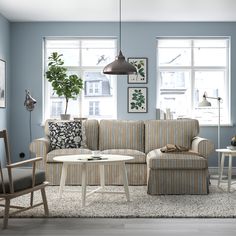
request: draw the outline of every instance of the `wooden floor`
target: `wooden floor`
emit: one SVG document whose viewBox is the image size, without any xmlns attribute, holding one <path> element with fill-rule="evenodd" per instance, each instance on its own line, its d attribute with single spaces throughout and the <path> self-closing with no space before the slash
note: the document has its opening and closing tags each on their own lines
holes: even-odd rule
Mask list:
<svg viewBox="0 0 236 236">
<path fill-rule="evenodd" d="M 10 235 L 19 236 L 35 236 L 42 235 L 51 236 L 60 235 L 95 236 L 162 236 L 186 236 L 184 235 L 193 236 L 197 235 L 204 236 L 236 236 L 236 219 L 161 219 L 106 219 L 94 219 L 64 218 L 32 219 L 18 218 L 9 220 L 9 228 L 5 230 L 0 229 L 0 236 Z M 2 227 L 2 223 L 0 218 L 0 227 Z"/>
</svg>

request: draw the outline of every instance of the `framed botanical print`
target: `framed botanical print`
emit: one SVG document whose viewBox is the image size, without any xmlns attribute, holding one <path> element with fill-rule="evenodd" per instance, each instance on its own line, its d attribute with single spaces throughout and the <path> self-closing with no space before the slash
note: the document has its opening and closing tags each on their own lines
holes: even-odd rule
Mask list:
<svg viewBox="0 0 236 236">
<path fill-rule="evenodd" d="M 128 83 L 130 84 L 134 83 L 137 84 L 143 84 L 148 82 L 147 74 L 148 64 L 148 59 L 146 58 L 138 58 L 131 57 L 133 58 L 128 58 L 128 62 L 133 65 L 136 69 L 137 70 L 137 74 L 132 74 L 128 75 Z"/>
<path fill-rule="evenodd" d="M 5 61 L 0 59 L 0 108 L 5 108 L 6 106 L 6 63 Z"/>
<path fill-rule="evenodd" d="M 128 87 L 128 113 L 147 113 L 148 111 L 148 100 L 147 102 L 148 96 L 148 91 L 147 87 Z"/>
</svg>

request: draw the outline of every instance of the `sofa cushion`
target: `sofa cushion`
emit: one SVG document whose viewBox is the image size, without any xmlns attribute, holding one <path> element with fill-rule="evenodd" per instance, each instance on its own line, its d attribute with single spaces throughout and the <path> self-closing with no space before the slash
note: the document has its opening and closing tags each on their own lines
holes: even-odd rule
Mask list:
<svg viewBox="0 0 236 236">
<path fill-rule="evenodd" d="M 82 126 L 82 121 L 78 121 L 62 122 L 56 121 L 58 122 L 50 122 L 48 123 L 49 127 L 49 132 L 50 144 L 51 150 L 57 149 L 68 148 L 82 148 L 86 147 L 85 136 L 85 130 L 83 124 Z"/>
<path fill-rule="evenodd" d="M 47 155 L 47 163 L 57 162 L 52 159 L 57 156 L 74 155 L 79 154 L 77 155 L 82 154 L 90 154 L 92 153 L 91 150 L 87 149 L 77 148 L 73 148 L 69 149 L 56 149 L 52 151 L 50 151 Z"/>
<path fill-rule="evenodd" d="M 168 144 L 172 144 L 182 146 L 187 148 L 190 149 L 193 138 L 198 135 L 199 131 L 199 125 L 198 120 L 190 119 L 183 119 L 179 120 L 151 120 L 145 121 L 145 153 L 149 153 L 151 150 L 158 149 Z"/>
<path fill-rule="evenodd" d="M 100 122 L 99 135 L 99 148 L 102 152 L 102 150 L 113 149 L 130 149 L 137 150 L 143 152 L 144 152 L 144 125 L 143 121 L 121 120 L 101 120 Z"/>
<path fill-rule="evenodd" d="M 127 161 L 126 163 L 146 163 L 146 157 L 145 153 L 141 152 L 137 150 L 127 149 L 108 149 L 110 150 L 105 150 L 100 153 L 104 154 L 108 154 L 121 155 L 125 155 L 134 157 L 134 159 L 132 160 Z"/>
<path fill-rule="evenodd" d="M 82 123 L 84 129 L 85 127 L 85 131 L 86 143 L 87 147 L 92 150 L 97 150 L 98 148 L 98 138 L 99 124 L 97 120 L 91 119 L 87 120 L 83 120 Z M 49 128 L 48 123 L 51 122 L 71 122 L 71 121 L 52 119 L 48 119 L 47 121 L 46 119 L 44 130 L 46 137 L 50 138 L 48 137 L 50 136 L 49 132 Z"/>
<path fill-rule="evenodd" d="M 206 169 L 208 166 L 207 159 L 194 152 L 189 152 L 167 153 L 162 153 L 159 149 L 155 149 L 148 153 L 147 158 L 147 164 L 148 168 L 155 169 Z"/>
</svg>

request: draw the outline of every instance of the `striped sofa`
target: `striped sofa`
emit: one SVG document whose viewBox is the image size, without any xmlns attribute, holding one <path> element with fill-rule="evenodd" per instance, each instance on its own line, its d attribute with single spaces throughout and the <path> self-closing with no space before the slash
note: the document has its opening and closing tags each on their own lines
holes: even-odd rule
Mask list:
<svg viewBox="0 0 236 236">
<path fill-rule="evenodd" d="M 45 124 L 45 137 L 33 140 L 30 146 L 30 151 L 43 158 L 43 162 L 38 165 L 37 168 L 46 170 L 46 179 L 53 185 L 58 185 L 60 180 L 62 164 L 53 160 L 53 157 L 60 155 L 81 154 L 87 154 L 94 150 L 99 150 L 104 154 L 111 154 L 132 155 L 134 159 L 126 163 L 129 185 L 144 185 L 148 184 L 148 193 L 153 194 L 203 194 L 208 192 L 208 184 L 207 180 L 208 176 L 207 157 L 213 148 L 212 143 L 208 140 L 196 137 L 199 131 L 199 125 L 197 120 L 171 120 L 167 121 L 153 120 L 142 121 L 126 120 L 102 120 L 99 122 L 96 120 L 84 120 L 87 148 L 85 149 L 62 149 L 50 150 L 48 123 Z M 105 168 L 105 180 L 107 185 L 118 185 L 122 184 L 122 177 L 120 167 L 115 165 L 107 165 Z M 162 154 L 159 149 L 168 143 L 171 143 L 185 146 L 191 149 L 192 153 L 176 154 Z M 80 165 L 70 165 L 68 171 L 66 183 L 69 185 L 77 185 L 81 183 L 81 169 Z M 88 178 L 89 185 L 95 185 L 99 184 L 99 169 L 97 165 L 89 165 Z M 186 178 L 192 179 L 187 182 Z M 180 158 L 180 162 L 176 159 Z M 196 186 L 201 185 L 201 188 Z M 176 188 L 180 189 L 178 192 Z"/>
</svg>

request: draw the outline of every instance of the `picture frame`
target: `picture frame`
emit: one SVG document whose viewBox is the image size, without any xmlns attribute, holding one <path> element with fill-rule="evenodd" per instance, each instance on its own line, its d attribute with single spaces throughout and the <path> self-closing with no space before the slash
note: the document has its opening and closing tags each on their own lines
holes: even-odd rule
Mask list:
<svg viewBox="0 0 236 236">
<path fill-rule="evenodd" d="M 128 113 L 147 113 L 148 111 L 148 88 L 146 87 L 128 87 L 128 94 L 127 98 L 128 102 Z"/>
<path fill-rule="evenodd" d="M 4 60 L 0 59 L 0 108 L 5 108 L 6 106 L 6 62 Z"/>
<path fill-rule="evenodd" d="M 137 74 L 132 74 L 128 75 L 128 84 L 147 84 L 148 82 L 148 58 L 144 57 L 129 57 L 128 60 L 129 63 L 133 65 L 136 69 L 137 70 Z"/>
</svg>

